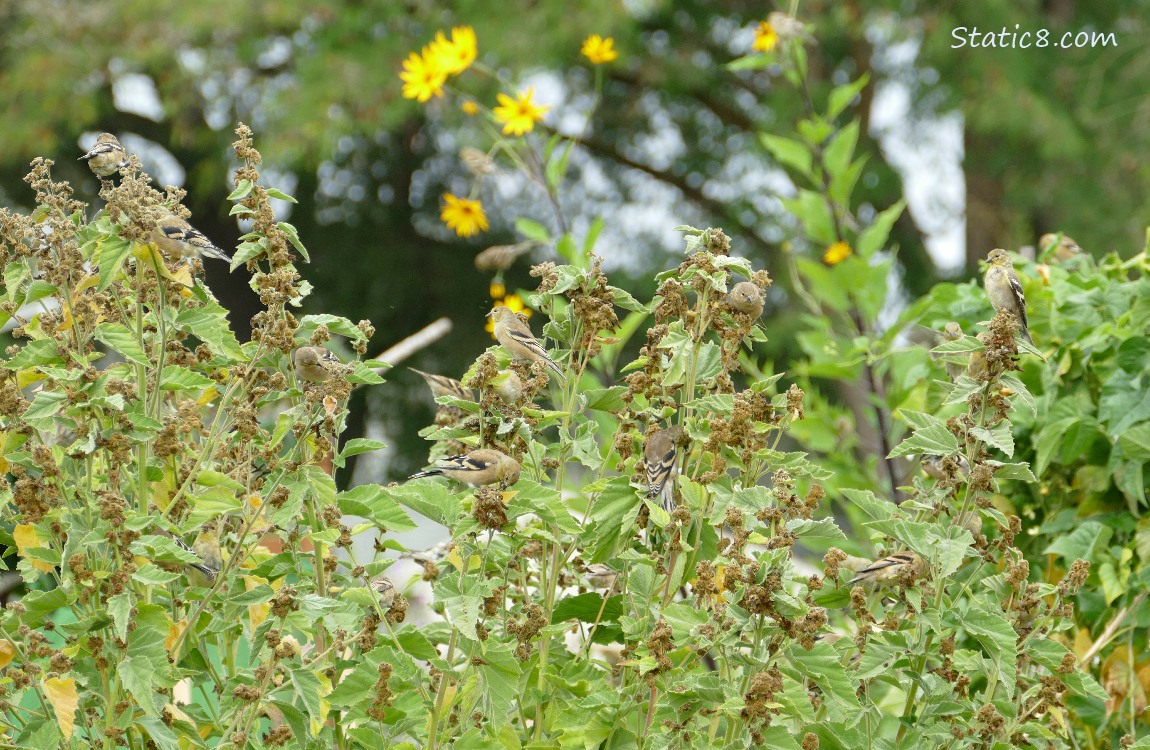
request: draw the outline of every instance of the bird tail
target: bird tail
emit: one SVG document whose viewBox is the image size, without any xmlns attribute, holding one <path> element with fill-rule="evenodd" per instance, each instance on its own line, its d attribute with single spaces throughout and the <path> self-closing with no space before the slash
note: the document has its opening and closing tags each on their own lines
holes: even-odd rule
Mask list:
<svg viewBox="0 0 1150 750">
<path fill-rule="evenodd" d="M 674 495 L 675 477 L 672 476 L 667 479 L 662 488 L 659 495 L 662 506 L 668 513 L 674 513 L 676 506 Z"/>
<path fill-rule="evenodd" d="M 412 479 L 420 478 L 430 476 L 438 476 L 443 472 L 439 469 L 433 468 L 418 472 L 410 476 L 409 478 Z"/>
<path fill-rule="evenodd" d="M 209 581 L 214 581 L 217 576 L 219 571 L 212 567 L 202 563 L 189 563 L 188 565 L 202 574 Z"/>
<path fill-rule="evenodd" d="M 560 381 L 565 385 L 567 381 L 562 368 L 553 360 L 548 356 L 545 361 L 548 367 L 556 373 Z"/>
<path fill-rule="evenodd" d="M 232 257 L 222 249 L 212 245 L 198 248 L 203 255 L 211 257 L 230 263 L 232 262 Z"/>
<path fill-rule="evenodd" d="M 1031 338 L 1027 328 L 1023 327 L 1021 331 L 1022 338 L 1029 344 L 1034 347 L 1034 343 Z"/>
</svg>

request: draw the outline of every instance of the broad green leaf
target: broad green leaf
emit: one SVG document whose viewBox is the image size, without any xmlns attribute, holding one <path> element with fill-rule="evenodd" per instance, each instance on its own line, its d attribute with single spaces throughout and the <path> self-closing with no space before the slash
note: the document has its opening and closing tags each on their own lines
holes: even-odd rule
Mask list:
<svg viewBox="0 0 1150 750">
<path fill-rule="evenodd" d="M 400 506 L 399 502 L 391 495 L 389 489 L 376 484 L 366 484 L 338 494 L 335 500 L 342 513 L 361 516 L 370 520 L 380 527 L 392 531 L 408 531 L 418 527 Z"/>
<path fill-rule="evenodd" d="M 117 323 L 103 322 L 98 325 L 93 333 L 95 338 L 117 352 L 130 362 L 143 365 L 148 365 L 150 360 L 133 332 L 126 326 Z"/>
<path fill-rule="evenodd" d="M 1095 551 L 1104 548 L 1108 543 L 1113 531 L 1110 527 L 1096 521 L 1087 520 L 1080 523 L 1068 534 L 1058 538 L 1043 550 L 1043 554 L 1056 554 L 1062 556 L 1068 563 L 1078 559 L 1094 562 Z"/>
<path fill-rule="evenodd" d="M 988 445 L 998 448 L 1009 457 L 1013 457 L 1014 449 L 1014 443 L 1012 429 L 1009 422 L 1004 421 L 990 429 L 976 427 L 970 428 L 970 434 Z"/>
</svg>

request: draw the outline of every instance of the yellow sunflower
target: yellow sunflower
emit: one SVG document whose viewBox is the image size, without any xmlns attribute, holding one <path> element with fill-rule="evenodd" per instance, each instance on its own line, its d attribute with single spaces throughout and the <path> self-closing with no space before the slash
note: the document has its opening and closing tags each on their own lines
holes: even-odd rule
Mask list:
<svg viewBox="0 0 1150 750">
<path fill-rule="evenodd" d="M 477 59 L 477 39 L 473 29 L 470 25 L 452 28 L 452 37 L 450 42 L 442 31 L 437 32 L 435 39 L 431 44 L 432 49 L 440 61 L 440 65 L 445 71 L 447 75 L 457 75 L 466 70 Z"/>
<path fill-rule="evenodd" d="M 494 108 L 493 113 L 497 122 L 504 124 L 503 133 L 517 136 L 521 136 L 533 130 L 535 123 L 542 121 L 544 114 L 549 110 L 551 106 L 537 105 L 532 101 L 534 94 L 534 88 L 530 87 L 519 93 L 517 99 L 513 99 L 505 94 L 501 93 L 497 97 L 500 105 Z"/>
<path fill-rule="evenodd" d="M 757 26 L 755 30 L 755 35 L 752 47 L 754 51 L 766 53 L 772 50 L 777 44 L 779 40 L 778 34 L 773 26 L 766 21 L 762 21 Z"/>
<path fill-rule="evenodd" d="M 823 262 L 831 266 L 839 264 L 851 255 L 854 252 L 848 243 L 840 241 L 834 243 L 827 248 L 823 255 Z"/>
<path fill-rule="evenodd" d="M 618 58 L 618 53 L 614 48 L 614 39 L 610 37 L 604 38 L 596 34 L 588 37 L 584 42 L 581 49 L 581 54 L 587 58 L 592 64 L 600 64 L 613 61 Z"/>
<path fill-rule="evenodd" d="M 480 201 L 457 197 L 449 193 L 444 195 L 445 204 L 441 210 L 440 219 L 459 236 L 466 238 L 488 229 L 488 221 Z"/>
<path fill-rule="evenodd" d="M 412 53 L 403 63 L 404 70 L 400 73 L 400 77 L 403 82 L 402 97 L 426 102 L 433 96 L 442 96 L 447 74 L 441 64 L 439 59 L 430 48 L 425 47 L 421 54 Z"/>
</svg>

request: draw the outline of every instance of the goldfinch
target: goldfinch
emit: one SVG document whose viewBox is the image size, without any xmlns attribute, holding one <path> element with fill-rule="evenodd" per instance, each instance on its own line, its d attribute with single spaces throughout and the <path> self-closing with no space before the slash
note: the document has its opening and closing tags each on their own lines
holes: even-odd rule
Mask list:
<svg viewBox="0 0 1150 750">
<path fill-rule="evenodd" d="M 411 475 L 412 479 L 430 476 L 441 475 L 459 482 L 475 486 L 483 486 L 504 482 L 509 486 L 517 482 L 522 468 L 516 460 L 497 450 L 491 449 L 477 449 L 465 454 L 441 459 L 434 467 Z"/>
<path fill-rule="evenodd" d="M 297 376 L 309 382 L 318 383 L 327 381 L 331 376 L 330 365 L 339 364 L 339 359 L 322 347 L 316 346 L 301 346 L 295 350 L 293 357 L 295 369 Z"/>
<path fill-rule="evenodd" d="M 562 383 L 567 383 L 562 369 L 550 356 L 546 350 L 537 340 L 526 323 L 521 320 L 516 313 L 506 306 L 499 305 L 488 314 L 494 319 L 494 331 L 496 339 L 515 359 L 543 362 L 556 373 Z"/>
<path fill-rule="evenodd" d="M 159 249 L 175 257 L 189 257 L 200 255 L 216 258 L 230 263 L 232 259 L 224 250 L 216 246 L 202 233 L 193 227 L 186 221 L 174 215 L 169 215 L 160 220 L 152 232 L 150 238 Z"/>
<path fill-rule="evenodd" d="M 649 498 L 659 497 L 662 507 L 670 513 L 676 509 L 673 493 L 680 447 L 686 445 L 688 439 L 683 426 L 676 426 L 660 430 L 648 437 L 644 446 L 644 464 Z"/>
<path fill-rule="evenodd" d="M 957 322 L 952 321 L 946 323 L 941 334 L 941 339 L 945 342 L 951 342 L 963 338 L 964 334 L 961 327 Z M 953 380 L 964 371 L 963 365 L 948 361 L 944 363 L 948 376 Z"/>
<path fill-rule="evenodd" d="M 114 174 L 121 168 L 128 166 L 128 154 L 117 138 L 113 134 L 105 132 L 99 134 L 95 145 L 77 160 L 86 160 L 91 171 L 101 178 L 107 178 Z"/>
<path fill-rule="evenodd" d="M 872 583 L 877 584 L 891 582 L 900 578 L 909 571 L 912 577 L 920 577 L 926 573 L 926 563 L 917 555 L 908 551 L 902 551 L 884 557 L 857 571 L 855 577 L 850 580 L 849 584 L 864 583 Z"/>
<path fill-rule="evenodd" d="M 522 397 L 525 387 L 523 382 L 519 375 L 513 371 L 509 370 L 503 370 L 499 374 L 493 381 L 493 387 L 495 392 L 504 403 L 510 404 L 519 401 Z"/>
<path fill-rule="evenodd" d="M 745 313 L 756 319 L 760 317 L 764 308 L 764 295 L 757 285 L 745 280 L 734 285 L 728 295 L 728 302 L 737 312 Z"/>
<path fill-rule="evenodd" d="M 980 350 L 971 351 L 966 371 L 967 376 L 976 379 L 983 379 L 986 377 L 987 367 L 985 347 L 991 342 L 992 336 L 987 332 L 979 332 L 975 337 L 982 343 L 984 348 Z"/>
<path fill-rule="evenodd" d="M 984 284 L 987 295 L 995 311 L 1003 311 L 1013 316 L 1017 322 L 1022 338 L 1028 343 L 1033 345 L 1028 329 L 1024 292 L 1018 276 L 1014 270 L 1012 261 L 1006 251 L 1001 249 L 993 249 L 988 256 L 989 267 L 985 275 Z"/>
<path fill-rule="evenodd" d="M 460 381 L 445 376 L 433 374 L 409 367 L 409 370 L 421 376 L 435 397 L 449 396 L 469 401 L 475 401 L 473 390 L 463 387 Z"/>
<path fill-rule="evenodd" d="M 517 259 L 541 243 L 533 240 L 529 240 L 511 245 L 500 245 L 488 247 L 475 256 L 474 265 L 479 271 L 503 271 L 510 267 Z"/>
<path fill-rule="evenodd" d="M 928 476 L 937 480 L 942 480 L 948 478 L 946 463 L 947 457 L 936 455 L 925 455 L 921 460 L 922 469 Z M 960 477 L 965 478 L 969 476 L 969 464 L 965 456 L 957 456 L 953 458 L 954 469 Z"/>
<path fill-rule="evenodd" d="M 210 538 L 214 544 L 202 542 L 200 538 L 209 532 L 206 527 L 195 540 L 194 545 L 189 545 L 173 534 L 163 529 L 157 529 L 158 533 L 170 539 L 182 550 L 196 556 L 198 561 L 187 563 L 189 582 L 196 586 L 209 587 L 221 570 L 223 562 L 219 543 L 214 530 L 210 532 Z"/>
<path fill-rule="evenodd" d="M 387 578 L 381 575 L 371 580 L 370 585 L 371 590 L 377 595 L 380 607 L 384 611 L 389 610 L 394 602 L 396 595 L 396 590 L 394 584 Z"/>
<path fill-rule="evenodd" d="M 1074 240 L 1065 234 L 1047 233 L 1042 236 L 1039 241 L 1039 250 L 1047 252 L 1052 260 L 1059 263 L 1068 261 L 1082 254 L 1083 250 Z"/>
</svg>

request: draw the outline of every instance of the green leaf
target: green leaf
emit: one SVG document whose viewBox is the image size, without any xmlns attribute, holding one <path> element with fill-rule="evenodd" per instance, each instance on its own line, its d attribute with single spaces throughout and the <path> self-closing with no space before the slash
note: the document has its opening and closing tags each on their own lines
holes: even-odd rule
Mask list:
<svg viewBox="0 0 1150 750">
<path fill-rule="evenodd" d="M 26 343 L 13 357 L 2 359 L 2 364 L 6 369 L 17 370 L 38 366 L 51 365 L 59 365 L 64 363 L 55 341 L 51 339 L 43 339 Z"/>
<path fill-rule="evenodd" d="M 130 613 L 133 605 L 131 593 L 124 592 L 107 598 L 107 610 L 113 621 L 115 634 L 122 641 L 127 639 L 128 628 L 130 623 Z"/>
<path fill-rule="evenodd" d="M 787 656 L 791 665 L 817 685 L 828 699 L 826 704 L 830 720 L 835 721 L 844 721 L 861 710 L 857 697 L 854 683 L 847 675 L 840 661 L 839 655 L 828 643 L 817 643 L 810 651 L 793 644 L 787 651 Z"/>
<path fill-rule="evenodd" d="M 457 580 L 452 577 L 442 577 L 434 583 L 435 601 L 442 604 L 446 611 L 446 619 L 462 634 L 472 640 L 478 640 L 476 625 L 485 598 L 477 593 L 480 589 L 473 580 L 465 580 L 463 584 L 467 589 L 461 589 Z"/>
<path fill-rule="evenodd" d="M 1150 460 L 1150 422 L 1144 422 L 1128 429 L 1118 437 L 1118 444 L 1127 458 L 1138 461 L 1145 461 Z"/>
<path fill-rule="evenodd" d="M 876 520 L 885 520 L 891 518 L 897 511 L 897 506 L 891 501 L 879 498 L 872 492 L 868 490 L 863 490 L 844 488 L 841 493 L 869 517 Z"/>
<path fill-rule="evenodd" d="M 228 325 L 226 310 L 217 303 L 208 301 L 199 307 L 182 309 L 176 319 L 176 325 L 205 343 L 214 356 L 227 361 L 246 361 L 246 356 Z"/>
<path fill-rule="evenodd" d="M 101 239 L 94 260 L 99 270 L 100 281 L 97 286 L 97 291 L 103 292 L 116 281 L 125 260 L 132 250 L 132 241 L 109 236 Z"/>
<path fill-rule="evenodd" d="M 868 260 L 874 253 L 883 248 L 894 224 L 903 212 L 906 204 L 905 200 L 901 200 L 894 205 L 879 213 L 871 224 L 859 234 L 856 250 L 861 257 Z"/>
<path fill-rule="evenodd" d="M 734 59 L 724 66 L 729 71 L 735 72 L 747 70 L 755 70 L 764 68 L 777 63 L 776 56 L 769 54 L 753 54 Z"/>
<path fill-rule="evenodd" d="M 380 527 L 390 531 L 409 531 L 418 527 L 389 493 L 389 489 L 377 484 L 366 484 L 338 494 L 336 498 L 337 505 L 343 513 L 367 518 Z"/>
<path fill-rule="evenodd" d="M 301 318 L 297 332 L 297 338 L 308 338 L 321 325 L 326 327 L 329 331 L 356 341 L 365 341 L 367 337 L 356 325 L 346 318 L 330 314 L 316 314 L 314 315 L 306 315 Z"/>
<path fill-rule="evenodd" d="M 352 456 L 386 448 L 386 444 L 380 441 L 366 438 L 355 438 L 348 441 L 340 452 L 338 458 L 345 459 Z"/>
<path fill-rule="evenodd" d="M 1004 421 L 990 429 L 976 427 L 970 428 L 970 434 L 983 442 L 1004 452 L 1007 456 L 1012 457 L 1014 452 L 1014 444 L 1012 428 L 1009 422 Z"/>
<path fill-rule="evenodd" d="M 143 365 L 148 365 L 150 361 L 135 335 L 127 326 L 118 323 L 104 322 L 98 325 L 93 333 L 95 338 L 117 352 L 130 362 Z"/>
<path fill-rule="evenodd" d="M 249 195 L 255 185 L 250 179 L 242 179 L 226 200 L 233 201 L 241 201 Z"/>
<path fill-rule="evenodd" d="M 434 481 L 416 481 L 394 487 L 385 488 L 386 494 L 397 503 L 425 516 L 439 524 L 452 528 L 462 511 L 459 499 L 449 491 L 443 483 Z"/>
<path fill-rule="evenodd" d="M 268 196 L 275 199 L 286 201 L 292 203 L 299 203 L 294 197 L 290 196 L 275 188 L 266 188 L 265 190 Z"/>
<path fill-rule="evenodd" d="M 834 120 L 857 97 L 870 80 L 870 73 L 865 73 L 856 80 L 848 84 L 835 87 L 828 97 L 827 120 Z"/>
<path fill-rule="evenodd" d="M 593 592 L 563 598 L 556 603 L 551 620 L 552 624 L 574 619 L 589 623 L 595 622 L 597 619 L 602 622 L 616 620 L 624 613 L 623 596 L 613 596 L 608 598 L 605 603 L 601 594 Z"/>
<path fill-rule="evenodd" d="M 127 656 L 121 658 L 116 664 L 116 671 L 121 681 L 148 716 L 159 716 L 159 711 L 156 705 L 156 693 L 154 687 L 155 666 L 153 661 L 139 656 Z"/>
<path fill-rule="evenodd" d="M 174 365 L 164 366 L 161 378 L 161 390 L 202 390 L 215 385 L 214 381 L 207 377 L 182 366 Z"/>
<path fill-rule="evenodd" d="M 548 244 L 552 241 L 549 231 L 540 223 L 533 220 L 521 217 L 515 221 L 515 228 L 517 232 L 527 239 L 533 240 L 543 243 Z"/>
<path fill-rule="evenodd" d="M 323 708 L 323 703 L 320 693 L 321 684 L 319 678 L 310 670 L 299 668 L 290 670 L 290 679 L 307 712 L 313 727 L 321 726 L 326 719 L 326 713 Z"/>
<path fill-rule="evenodd" d="M 992 604 L 982 608 L 972 603 L 971 607 L 960 615 L 961 626 L 982 645 L 1002 673 L 1002 687 L 1009 697 L 1013 694 L 1016 670 L 1016 648 L 1017 634 L 1001 612 L 991 609 Z"/>
<path fill-rule="evenodd" d="M 23 418 L 30 421 L 49 418 L 55 415 L 66 403 L 68 399 L 67 394 L 53 391 L 41 390 L 37 395 L 24 413 Z"/>
<path fill-rule="evenodd" d="M 768 151 L 779 163 L 792 168 L 807 178 L 811 178 L 812 172 L 812 155 L 808 146 L 799 141 L 766 133 L 758 133 L 759 140 Z"/>
<path fill-rule="evenodd" d="M 1050 544 L 1043 550 L 1043 554 L 1056 554 L 1061 556 L 1067 561 L 1082 559 L 1093 563 L 1096 550 L 1105 548 L 1114 530 L 1098 521 L 1082 521 L 1067 535 L 1060 537 Z"/>
<path fill-rule="evenodd" d="M 545 175 L 547 182 L 552 188 L 558 188 L 567 170 L 569 160 L 575 144 L 575 140 L 568 140 L 559 157 L 548 160 L 545 169 Z"/>
<path fill-rule="evenodd" d="M 830 517 L 815 521 L 810 519 L 790 519 L 785 526 L 802 541 L 821 540 L 839 541 L 848 538 Z"/>
<path fill-rule="evenodd" d="M 298 231 L 292 224 L 285 222 L 277 222 L 276 227 L 283 232 L 296 251 L 300 253 L 304 261 L 310 263 L 310 257 L 305 247 L 299 237 Z"/>
<path fill-rule="evenodd" d="M 926 454 L 933 455 L 950 455 L 956 453 L 959 448 L 958 441 L 943 424 L 937 423 L 915 431 L 912 435 L 901 442 L 890 453 L 886 458 L 891 458 L 908 455 Z"/>
</svg>

